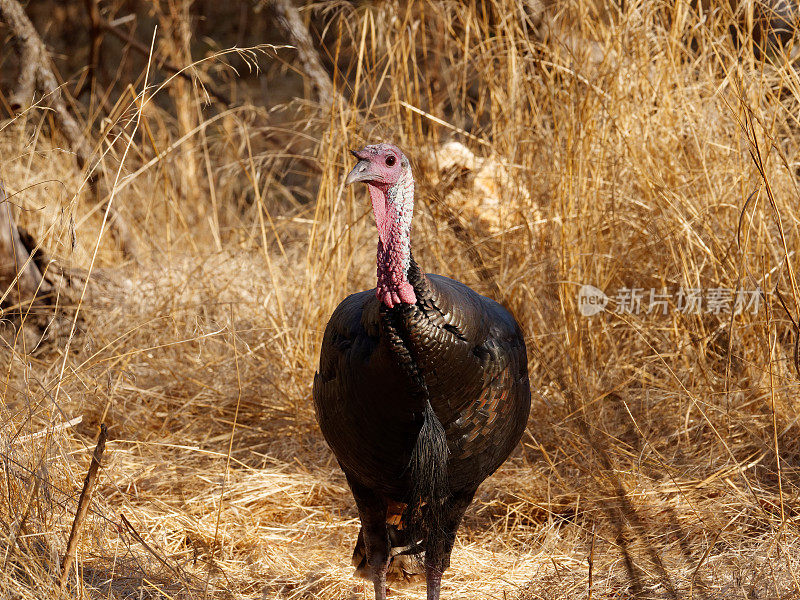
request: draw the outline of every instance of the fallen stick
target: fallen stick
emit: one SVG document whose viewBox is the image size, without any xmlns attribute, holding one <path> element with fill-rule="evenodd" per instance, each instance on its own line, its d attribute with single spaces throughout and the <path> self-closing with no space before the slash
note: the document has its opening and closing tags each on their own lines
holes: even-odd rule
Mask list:
<svg viewBox="0 0 800 600">
<path fill-rule="evenodd" d="M 67 549 L 62 564 L 62 570 L 59 583 L 60 588 L 63 589 L 76 556 L 77 546 L 80 536 L 80 532 L 91 502 L 92 493 L 97 480 L 99 470 L 107 439 L 107 428 L 105 424 L 101 424 L 98 439 L 79 499 L 78 506 L 67 543 Z"/>
<path fill-rule="evenodd" d="M 68 429 L 82 422 L 82 417 L 80 415 L 66 422 L 63 422 L 48 429 L 36 432 L 36 433 L 26 435 L 18 438 L 17 443 L 21 443 L 41 438 L 63 430 Z"/>
</svg>

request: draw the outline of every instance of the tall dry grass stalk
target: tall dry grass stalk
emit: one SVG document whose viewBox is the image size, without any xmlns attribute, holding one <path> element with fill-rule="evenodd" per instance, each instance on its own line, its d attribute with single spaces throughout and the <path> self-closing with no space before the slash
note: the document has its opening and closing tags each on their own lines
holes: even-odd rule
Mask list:
<svg viewBox="0 0 800 600">
<path fill-rule="evenodd" d="M 443 594 L 453 598 L 746 598 L 784 598 L 799 595 L 797 341 L 800 307 L 794 269 L 800 244 L 797 169 L 800 84 L 790 48 L 758 52 L 744 13 L 724 4 L 625 2 L 619 7 L 582 0 L 542 7 L 530 1 L 488 1 L 316 6 L 326 60 L 334 66 L 334 105 L 299 97 L 285 106 L 264 108 L 255 99 L 224 111 L 202 105 L 202 91 L 172 82 L 143 89 L 144 75 L 109 105 L 107 118 L 92 122 L 99 168 L 117 185 L 95 204 L 42 109 L 0 124 L 0 174 L 18 207 L 18 217 L 62 266 L 87 271 L 96 242 L 99 250 L 79 312 L 68 300 L 31 335 L 7 325 L 0 383 L 3 473 L 0 483 L 0 591 L 8 598 L 47 598 L 56 593 L 57 570 L 99 422 L 110 426 L 105 460 L 68 589 L 79 597 L 180 597 L 351 598 L 372 593 L 353 578 L 348 557 L 357 532 L 357 515 L 343 479 L 315 426 L 309 391 L 326 318 L 345 294 L 373 286 L 375 231 L 365 195 L 342 187 L 351 148 L 380 139 L 395 141 L 412 159 L 419 188 L 413 238 L 416 259 L 428 270 L 455 277 L 509 305 L 522 324 L 528 340 L 534 407 L 524 442 L 508 463 L 481 488 L 459 536 Z M 676 303 L 679 288 L 763 290 L 758 312 L 682 313 Z M 146 252 L 139 264 L 125 264 L 111 234 L 100 229 L 105 203 L 111 194 Z M 617 290 L 670 291 L 666 312 L 617 313 Z M 162 16 L 174 29 L 162 41 L 189 59 L 189 3 L 174 1 Z M 591 283 L 612 297 L 606 312 L 588 319 L 578 311 L 578 289 Z M 289 49 L 277 49 L 261 65 L 292 61 Z M 454 160 L 451 140 L 466 146 Z M 82 424 L 52 430 L 80 415 Z M 423 598 L 422 588 L 411 588 L 405 597 Z"/>
</svg>

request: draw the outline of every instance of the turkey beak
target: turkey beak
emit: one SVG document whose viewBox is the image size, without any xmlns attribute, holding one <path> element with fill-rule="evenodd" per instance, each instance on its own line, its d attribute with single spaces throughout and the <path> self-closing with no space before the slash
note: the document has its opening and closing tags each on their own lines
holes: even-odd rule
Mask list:
<svg viewBox="0 0 800 600">
<path fill-rule="evenodd" d="M 353 183 L 357 182 L 372 181 L 375 177 L 371 170 L 371 161 L 364 159 L 358 162 L 348 175 L 345 181 L 345 187 Z"/>
</svg>

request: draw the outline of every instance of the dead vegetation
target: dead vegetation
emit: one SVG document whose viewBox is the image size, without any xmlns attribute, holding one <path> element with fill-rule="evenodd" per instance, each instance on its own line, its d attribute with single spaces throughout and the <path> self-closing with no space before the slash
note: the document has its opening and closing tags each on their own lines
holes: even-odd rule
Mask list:
<svg viewBox="0 0 800 600">
<path fill-rule="evenodd" d="M 741 12 L 729 4 L 626 2 L 618 7 L 579 0 L 556 5 L 498 0 L 487 2 L 323 3 L 300 12 L 310 34 L 300 61 L 279 24 L 259 41 L 233 36 L 231 21 L 252 34 L 279 15 L 264 3 L 248 4 L 228 15 L 218 2 L 100 2 L 100 17 L 154 51 L 148 59 L 116 35 L 100 39 L 95 70 L 88 50 L 58 53 L 65 23 L 90 23 L 79 5 L 53 8 L 64 22 L 33 20 L 52 49 L 65 96 L 92 148 L 91 162 L 79 167 L 43 96 L 0 123 L 0 177 L 15 217 L 45 253 L 50 268 L 69 275 L 44 307 L 4 297 L 0 433 L 0 589 L 6 598 L 51 598 L 58 595 L 61 564 L 100 422 L 110 435 L 64 596 L 99 598 L 371 598 L 371 587 L 353 579 L 349 558 L 357 532 L 357 516 L 344 480 L 314 423 L 310 394 L 322 329 L 339 299 L 373 285 L 375 234 L 367 200 L 341 186 L 351 148 L 378 138 L 396 141 L 414 161 L 419 184 L 413 243 L 418 261 L 428 270 L 455 277 L 509 305 L 527 332 L 534 403 L 528 430 L 514 457 L 480 489 L 459 536 L 443 591 L 449 598 L 788 598 L 800 595 L 797 323 L 800 313 L 794 267 L 800 247 L 798 169 L 800 87 L 792 45 L 764 49 Z M 681 311 L 676 291 L 682 288 L 762 290 L 758 311 Z M 617 313 L 625 288 L 671 292 L 663 310 Z M 590 318 L 579 313 L 578 290 L 591 283 L 611 297 L 605 312 Z M 139 255 L 132 260 L 107 225 L 112 209 L 127 223 Z M 231 103 L 209 102 L 201 82 L 223 91 Z M 16 65 L 12 46 L 3 44 L 0 65 Z M 190 82 L 160 67 L 165 61 L 187 70 Z M 316 58 L 315 81 L 303 82 L 304 64 Z M 396 592 L 401 597 L 424 598 L 420 585 Z M 92 193 L 90 167 L 108 183 Z M 274 44 L 226 53 L 224 47 Z"/>
</svg>

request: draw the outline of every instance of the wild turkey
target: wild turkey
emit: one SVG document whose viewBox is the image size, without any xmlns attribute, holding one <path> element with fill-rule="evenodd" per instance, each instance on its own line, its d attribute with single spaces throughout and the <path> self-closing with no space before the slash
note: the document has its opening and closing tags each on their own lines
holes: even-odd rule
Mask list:
<svg viewBox="0 0 800 600">
<path fill-rule="evenodd" d="M 478 486 L 505 461 L 522 436 L 531 406 L 524 337 L 514 318 L 498 303 L 480 295 L 462 283 L 437 275 L 423 274 L 410 253 L 410 230 L 414 199 L 414 183 L 408 158 L 392 144 L 369 145 L 353 154 L 359 161 L 344 183 L 366 182 L 378 230 L 377 288 L 350 295 L 338 305 L 326 327 L 313 392 L 318 422 L 350 485 L 362 522 L 354 560 L 364 557 L 359 570 L 374 582 L 376 600 L 385 600 L 387 569 L 398 556 L 424 552 L 428 600 L 438 600 L 443 571 L 448 567 L 456 532 Z"/>
</svg>

